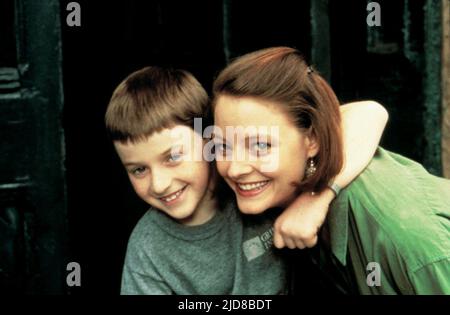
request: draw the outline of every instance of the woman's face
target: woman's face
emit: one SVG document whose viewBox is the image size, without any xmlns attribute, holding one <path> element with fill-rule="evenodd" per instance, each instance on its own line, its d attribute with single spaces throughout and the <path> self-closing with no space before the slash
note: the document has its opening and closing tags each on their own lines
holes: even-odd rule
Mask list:
<svg viewBox="0 0 450 315">
<path fill-rule="evenodd" d="M 272 207 L 285 207 L 300 193 L 294 183 L 299 183 L 304 177 L 307 159 L 317 154 L 317 147 L 316 142 L 297 128 L 284 112 L 279 109 L 277 104 L 248 97 L 241 97 L 219 96 L 216 103 L 215 114 L 215 124 L 222 133 L 213 135 L 216 148 L 216 158 L 218 171 L 235 193 L 239 208 L 243 213 L 252 214 L 259 214 Z M 228 131 L 234 129 L 233 133 Z"/>
</svg>

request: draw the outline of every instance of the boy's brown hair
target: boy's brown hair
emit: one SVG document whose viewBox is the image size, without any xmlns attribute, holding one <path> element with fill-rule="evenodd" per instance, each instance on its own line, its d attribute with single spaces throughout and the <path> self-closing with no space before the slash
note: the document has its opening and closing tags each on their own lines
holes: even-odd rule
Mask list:
<svg viewBox="0 0 450 315">
<path fill-rule="evenodd" d="M 238 58 L 222 71 L 214 83 L 213 90 L 213 108 L 219 95 L 235 97 L 253 97 L 274 102 L 295 124 L 303 132 L 310 132 L 315 138 L 319 145 L 319 152 L 314 158 L 317 169 L 314 175 L 296 184 L 303 190 L 322 191 L 339 172 L 343 166 L 343 147 L 341 134 L 339 102 L 334 92 L 322 77 L 311 69 L 297 50 L 287 47 L 274 47 L 253 52 Z"/>
<path fill-rule="evenodd" d="M 150 66 L 137 71 L 131 74 L 117 86 L 111 98 L 105 116 L 106 129 L 113 141 L 125 142 L 130 141 L 134 143 L 142 140 L 154 133 L 178 124 L 186 125 L 194 129 L 194 118 L 202 118 L 203 127 L 210 125 L 211 120 L 209 98 L 205 90 L 192 74 L 183 70 L 170 69 L 154 66 Z"/>
</svg>

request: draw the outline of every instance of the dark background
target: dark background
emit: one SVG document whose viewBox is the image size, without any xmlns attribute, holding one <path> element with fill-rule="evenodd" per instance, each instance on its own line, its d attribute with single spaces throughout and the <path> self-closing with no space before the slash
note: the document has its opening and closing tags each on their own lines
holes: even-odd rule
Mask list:
<svg viewBox="0 0 450 315">
<path fill-rule="evenodd" d="M 440 94 L 436 63 L 439 66 L 439 0 L 407 0 L 376 1 L 382 6 L 382 26 L 369 28 L 366 23 L 366 0 L 253 1 L 253 0 L 173 1 L 77 1 L 81 5 L 81 27 L 67 27 L 66 7 L 70 1 L 49 0 L 47 4 L 23 0 L 25 20 L 14 15 L 14 0 L 1 0 L 0 33 L 3 46 L 0 49 L 0 67 L 18 68 L 17 78 L 13 74 L 0 79 L 0 94 L 32 92 L 34 85 L 27 86 L 24 56 L 43 67 L 29 80 L 43 81 L 42 86 L 56 86 L 47 92 L 51 101 L 53 95 L 61 95 L 59 106 L 49 107 L 44 118 L 32 119 L 44 110 L 18 110 L 32 116 L 31 121 L 40 121 L 43 126 L 51 119 L 60 124 L 47 130 L 54 142 L 40 142 L 30 135 L 41 126 L 38 122 L 25 137 L 40 144 L 23 157 L 33 161 L 38 173 L 28 169 L 32 180 L 35 173 L 48 193 L 58 197 L 51 216 L 40 210 L 39 200 L 44 200 L 33 180 L 0 196 L 3 209 L 17 209 L 17 232 L 0 234 L 12 247 L 4 251 L 7 258 L 3 273 L 0 271 L 0 289 L 25 293 L 118 294 L 122 267 L 127 241 L 134 225 L 147 207 L 137 199 L 105 133 L 103 118 L 112 91 L 129 73 L 148 65 L 165 65 L 190 70 L 209 92 L 213 78 L 232 58 L 265 47 L 282 45 L 295 47 L 328 78 L 342 102 L 372 98 L 387 107 L 391 117 L 381 145 L 423 163 L 432 173 L 441 174 L 439 120 L 440 101 L 432 96 Z M 81 264 L 82 287 L 68 288 L 65 286 L 65 267 L 70 260 Z M 22 163 L 15 155 L 21 148 L 14 148 L 6 156 L 12 163 L 1 162 L 5 173 Z M 54 230 L 48 239 L 39 240 L 47 217 Z M 22 36 L 21 30 L 36 27 L 36 36 Z M 52 59 L 40 60 L 42 46 Z M 5 88 L 6 84 L 20 82 L 21 88 Z M 57 180 L 50 181 L 48 171 L 55 170 Z M 17 182 L 17 174 L 1 182 Z M 59 26 L 48 12 L 59 15 Z M 62 152 L 41 156 L 33 152 Z M 11 125 L 0 125 L 0 130 L 11 130 Z M 44 247 L 51 255 L 39 255 Z M 49 275 L 47 281 L 35 274 Z M 62 191 L 49 189 L 57 185 Z M 39 33 L 42 23 L 47 28 Z M 10 145 L 20 140 L 7 140 Z M 60 51 L 60 58 L 51 52 Z M 49 165 L 44 169 L 40 161 Z"/>
</svg>

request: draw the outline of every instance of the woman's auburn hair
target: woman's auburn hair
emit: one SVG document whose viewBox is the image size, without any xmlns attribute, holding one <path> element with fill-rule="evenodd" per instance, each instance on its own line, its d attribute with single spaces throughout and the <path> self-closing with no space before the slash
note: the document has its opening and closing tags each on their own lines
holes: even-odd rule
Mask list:
<svg viewBox="0 0 450 315">
<path fill-rule="evenodd" d="M 297 184 L 302 191 L 313 191 L 320 192 L 325 189 L 342 168 L 344 163 L 340 112 L 338 99 L 329 85 L 318 73 L 310 68 L 296 49 L 285 47 L 275 47 L 261 50 L 244 55 L 236 59 L 223 70 L 216 79 L 213 85 L 213 110 L 219 96 L 244 97 L 250 97 L 273 102 L 275 107 L 279 107 L 302 132 L 306 132 L 316 140 L 319 146 L 318 152 L 314 159 L 317 171 L 313 175 Z"/>
</svg>

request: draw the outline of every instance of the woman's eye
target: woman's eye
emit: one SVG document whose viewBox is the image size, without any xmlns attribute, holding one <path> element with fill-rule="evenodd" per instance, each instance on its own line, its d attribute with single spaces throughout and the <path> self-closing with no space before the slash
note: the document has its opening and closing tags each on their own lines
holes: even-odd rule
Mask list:
<svg viewBox="0 0 450 315">
<path fill-rule="evenodd" d="M 268 154 L 270 150 L 271 146 L 270 143 L 264 142 L 255 142 L 252 146 L 252 151 L 258 155 L 258 156 Z"/>
<path fill-rule="evenodd" d="M 269 149 L 270 148 L 270 144 L 265 142 L 256 142 L 254 145 L 254 149 L 261 151 L 265 151 Z"/>
<path fill-rule="evenodd" d="M 259 150 L 267 150 L 269 148 L 269 144 L 267 143 L 262 142 L 258 142 L 256 145 Z"/>
</svg>

